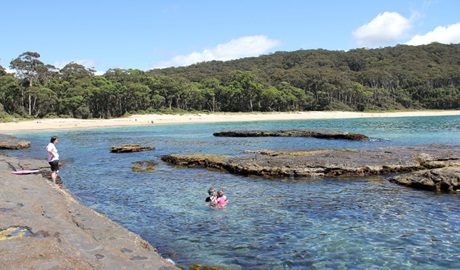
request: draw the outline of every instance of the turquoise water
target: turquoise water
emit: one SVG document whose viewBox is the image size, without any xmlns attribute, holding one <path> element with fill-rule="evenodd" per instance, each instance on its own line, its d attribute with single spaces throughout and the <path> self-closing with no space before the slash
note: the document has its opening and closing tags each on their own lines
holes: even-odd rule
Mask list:
<svg viewBox="0 0 460 270">
<path fill-rule="evenodd" d="M 224 266 L 240 269 L 458 269 L 460 265 L 460 196 L 451 194 L 438 194 L 397 186 L 380 177 L 353 179 L 269 179 L 239 176 L 202 169 L 173 168 L 159 160 L 161 155 L 178 153 L 241 154 L 246 150 L 278 148 L 351 148 L 440 143 L 460 145 L 460 116 L 441 117 L 421 117 L 280 121 L 147 126 L 12 134 L 32 142 L 32 148 L 20 152 L 4 151 L 10 154 L 42 158 L 47 155 L 43 150 L 52 134 L 60 137 L 58 148 L 65 165 L 61 170 L 61 175 L 67 188 L 84 203 L 138 234 L 155 246 L 163 257 L 170 258 L 178 264 L 187 267 L 195 263 Z M 211 136 L 216 131 L 243 129 L 283 129 L 287 128 L 333 129 L 365 134 L 373 139 L 369 142 L 356 142 L 307 138 L 227 138 Z M 229 201 L 226 209 L 210 209 L 204 201 L 210 186 L 224 189 Z M 125 143 L 137 143 L 156 147 L 155 151 L 126 154 L 111 154 L 108 148 Z M 131 171 L 133 161 L 153 160 L 159 164 L 152 173 L 135 173 Z"/>
</svg>

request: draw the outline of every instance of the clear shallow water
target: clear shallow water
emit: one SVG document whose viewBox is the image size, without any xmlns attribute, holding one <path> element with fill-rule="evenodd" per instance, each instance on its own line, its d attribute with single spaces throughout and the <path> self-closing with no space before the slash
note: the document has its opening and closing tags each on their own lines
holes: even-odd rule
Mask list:
<svg viewBox="0 0 460 270">
<path fill-rule="evenodd" d="M 452 194 L 437 194 L 400 187 L 380 178 L 356 179 L 268 179 L 237 176 L 203 169 L 175 168 L 161 162 L 160 155 L 182 153 L 242 154 L 245 150 L 275 148 L 303 148 L 374 147 L 439 143 L 448 144 L 460 144 L 460 116 L 420 117 L 256 122 L 175 125 L 69 131 L 25 133 L 12 134 L 32 142 L 32 148 L 19 152 L 5 151 L 12 155 L 24 155 L 41 158 L 45 157 L 44 148 L 52 134 L 60 137 L 58 148 L 65 165 L 61 172 L 66 187 L 84 203 L 146 239 L 165 257 L 170 258 L 180 265 L 187 267 L 194 263 L 224 266 L 241 269 L 458 269 L 460 262 L 460 197 Z M 306 138 L 224 138 L 211 136 L 215 131 L 242 129 L 282 129 L 287 128 L 333 129 L 365 134 L 375 139 L 370 142 L 356 142 L 325 140 Z M 204 201 L 209 186 L 224 189 L 229 201 L 227 208 L 222 210 L 210 209 Z M 124 143 L 138 143 L 157 147 L 155 151 L 130 154 L 111 154 L 109 148 Z M 131 173 L 132 161 L 154 160 L 159 164 L 152 173 Z"/>
</svg>

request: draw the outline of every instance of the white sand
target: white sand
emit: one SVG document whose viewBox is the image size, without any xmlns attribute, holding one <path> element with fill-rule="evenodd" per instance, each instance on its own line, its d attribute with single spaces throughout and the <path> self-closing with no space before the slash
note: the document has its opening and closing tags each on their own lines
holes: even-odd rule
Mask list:
<svg viewBox="0 0 460 270">
<path fill-rule="evenodd" d="M 196 114 L 171 115 L 165 114 L 133 115 L 126 118 L 81 120 L 83 119 L 43 119 L 5 123 L 0 123 L 0 132 L 11 132 L 41 130 L 78 129 L 106 127 L 135 126 L 167 124 L 198 123 L 225 122 L 250 121 L 287 120 L 318 119 L 343 119 L 347 118 L 390 117 L 432 116 L 460 115 L 460 110 L 454 111 L 422 111 L 400 112 L 378 113 L 347 112 L 335 111 L 320 111 L 281 113 L 218 113 L 206 114 L 202 113 Z"/>
</svg>

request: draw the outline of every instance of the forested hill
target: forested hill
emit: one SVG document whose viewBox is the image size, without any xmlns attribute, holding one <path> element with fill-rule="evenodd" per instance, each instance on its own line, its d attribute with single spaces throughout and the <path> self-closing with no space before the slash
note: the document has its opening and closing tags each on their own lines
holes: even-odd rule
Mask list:
<svg viewBox="0 0 460 270">
<path fill-rule="evenodd" d="M 213 61 L 200 63 L 185 67 L 158 69 L 143 71 L 135 69 L 112 69 L 100 76 L 94 75 L 94 71 L 72 62 L 59 69 L 41 62 L 38 53 L 26 52 L 10 62 L 10 69 L 17 71 L 15 75 L 9 74 L 0 65 L 0 119 L 12 115 L 16 116 L 98 118 L 118 117 L 128 113 L 139 113 L 177 110 L 182 111 L 294 111 L 317 110 L 360 110 L 435 109 L 460 109 L 460 44 L 447 45 L 434 43 L 429 45 L 417 46 L 402 45 L 377 49 L 358 49 L 349 51 L 301 50 L 290 52 L 282 52 L 230 61 Z"/>
<path fill-rule="evenodd" d="M 149 74 L 160 74 L 168 76 L 178 76 L 188 80 L 198 82 L 211 78 L 216 78 L 220 81 L 231 79 L 236 70 L 242 71 L 250 77 L 263 84 L 273 86 L 279 90 L 289 86 L 300 89 L 313 99 L 309 104 L 305 104 L 307 109 L 318 110 L 342 109 L 347 110 L 382 110 L 407 108 L 422 109 L 460 109 L 460 44 L 445 45 L 438 43 L 433 43 L 429 45 L 417 46 L 402 45 L 377 49 L 357 49 L 349 51 L 303 50 L 291 52 L 277 52 L 273 54 L 224 62 L 220 61 L 205 62 L 185 67 L 150 70 Z M 288 107 L 277 107 L 271 109 L 282 110 Z"/>
</svg>

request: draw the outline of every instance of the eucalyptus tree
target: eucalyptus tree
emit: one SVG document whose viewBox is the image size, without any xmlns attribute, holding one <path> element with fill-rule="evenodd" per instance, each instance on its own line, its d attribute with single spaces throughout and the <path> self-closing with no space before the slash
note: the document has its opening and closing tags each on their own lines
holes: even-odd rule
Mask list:
<svg viewBox="0 0 460 270">
<path fill-rule="evenodd" d="M 16 75 L 22 82 L 21 101 L 22 104 L 26 104 L 28 109 L 28 114 L 32 116 L 32 98 L 33 94 L 37 92 L 36 89 L 32 90 L 36 82 L 38 86 L 38 80 L 41 72 L 42 72 L 46 69 L 44 63 L 39 60 L 40 54 L 33 52 L 27 52 L 23 53 L 17 58 L 10 62 L 10 68 L 16 70 Z M 26 103 L 25 99 L 26 94 L 28 99 Z"/>
<path fill-rule="evenodd" d="M 2 66 L 0 64 L 0 76 L 2 76 L 6 74 L 6 69 Z"/>
<path fill-rule="evenodd" d="M 284 96 L 282 91 L 279 90 L 275 87 L 271 86 L 263 89 L 262 90 L 260 96 L 259 102 L 259 106 L 261 111 L 279 111 L 283 110 L 283 108 L 282 104 L 286 104 L 286 101 L 284 100 Z"/>
<path fill-rule="evenodd" d="M 113 83 L 109 80 L 102 76 L 93 76 L 91 79 L 91 83 L 93 87 L 90 93 L 89 103 L 88 105 L 93 116 L 97 118 L 108 118 L 112 117 L 112 107 L 114 107 L 116 103 L 116 99 L 114 93 L 114 87 Z"/>
<path fill-rule="evenodd" d="M 255 75 L 248 71 L 242 71 L 238 70 L 230 73 L 230 81 L 228 85 L 233 92 L 234 101 L 236 101 L 236 107 L 238 107 L 240 111 L 254 111 L 254 105 L 258 100 L 263 89 L 263 85 L 257 81 Z"/>
<path fill-rule="evenodd" d="M 24 108 L 20 101 L 20 86 L 17 79 L 11 74 L 5 74 L 0 77 L 0 104 L 2 104 L 5 111 L 10 114 L 24 114 Z"/>
<path fill-rule="evenodd" d="M 152 90 L 151 94 L 152 94 L 151 98 L 152 102 L 155 101 L 159 101 L 160 99 L 158 95 L 164 98 L 164 103 L 171 111 L 174 105 L 178 106 L 178 102 L 180 99 L 180 94 L 181 90 L 180 83 L 176 80 L 169 76 L 159 75 L 154 75 L 150 83 L 150 87 Z"/>
<path fill-rule="evenodd" d="M 66 115 L 77 118 L 86 118 L 90 117 L 89 108 L 89 99 L 94 88 L 91 82 L 91 79 L 94 75 L 94 70 L 73 62 L 70 62 L 61 69 L 59 70 L 60 80 L 60 84 L 55 90 L 59 101 L 57 111 L 61 115 Z"/>
<path fill-rule="evenodd" d="M 302 89 L 293 86 L 286 82 L 280 82 L 276 87 L 281 93 L 280 102 L 279 106 L 281 111 L 294 111 L 313 110 L 316 106 L 316 101 L 312 92 L 307 91 L 303 91 Z"/>
<path fill-rule="evenodd" d="M 216 78 L 209 78 L 201 81 L 200 83 L 202 87 L 203 91 L 203 96 L 205 100 L 205 109 L 206 109 L 213 112 L 217 110 L 218 110 L 218 104 L 216 98 L 216 92 L 221 86 L 221 85 L 220 81 Z"/>
<path fill-rule="evenodd" d="M 95 70 L 91 68 L 87 68 L 84 66 L 80 64 L 74 62 L 70 62 L 61 69 L 59 71 L 62 80 L 67 81 L 72 83 L 79 80 L 86 79 L 91 79 L 92 76 L 94 76 Z"/>
<path fill-rule="evenodd" d="M 150 106 L 150 94 L 151 90 L 149 87 L 150 80 L 148 75 L 143 71 L 136 69 L 109 69 L 104 75 L 104 77 L 111 81 L 114 87 L 114 95 L 116 99 L 116 111 L 114 116 L 120 116 L 128 112 L 135 112 L 148 109 Z"/>
</svg>

